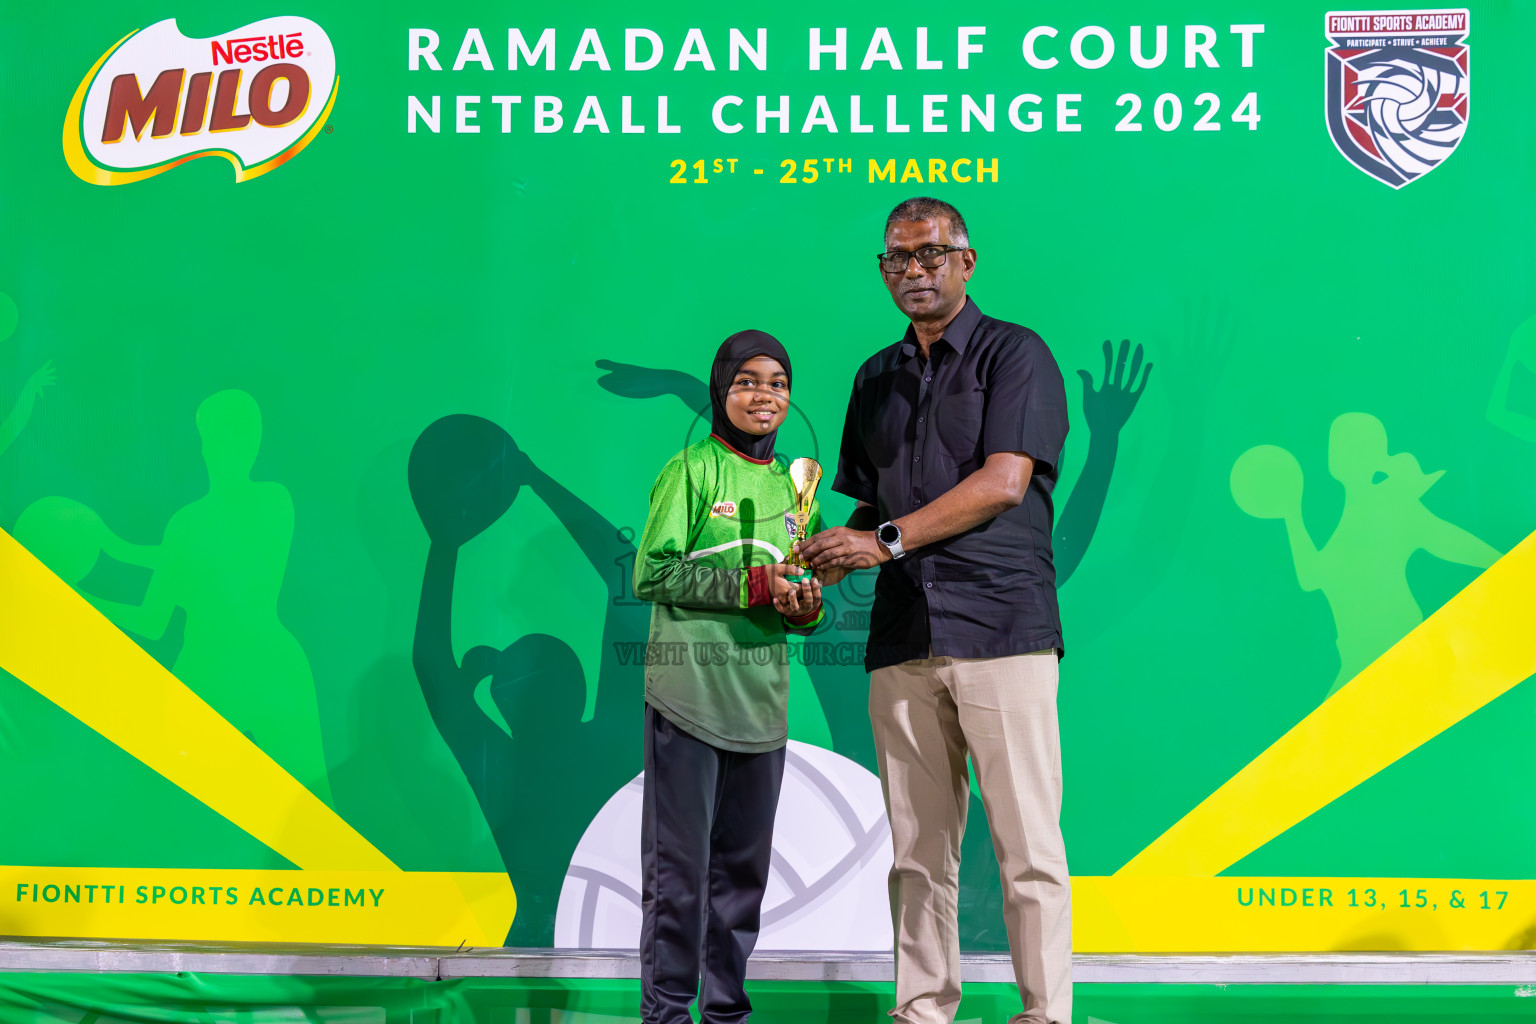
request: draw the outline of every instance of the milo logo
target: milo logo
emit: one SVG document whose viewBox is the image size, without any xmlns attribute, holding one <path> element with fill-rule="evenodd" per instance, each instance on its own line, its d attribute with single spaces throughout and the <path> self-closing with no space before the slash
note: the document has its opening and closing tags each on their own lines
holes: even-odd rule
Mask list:
<svg viewBox="0 0 1536 1024">
<path fill-rule="evenodd" d="M 105 185 L 125 184 L 159 174 L 198 157 L 223 156 L 233 165 L 237 183 L 264 174 L 292 158 L 319 132 L 335 100 L 338 83 L 334 50 L 325 32 L 314 22 L 295 16 L 276 16 L 210 38 L 194 39 L 183 35 L 172 18 L 127 35 L 104 54 L 79 85 L 70 104 L 63 131 L 63 149 L 70 168 L 84 181 Z"/>
<path fill-rule="evenodd" d="M 735 517 L 737 510 L 737 504 L 733 501 L 724 501 L 716 503 L 712 508 L 710 515 L 713 517 Z"/>
</svg>

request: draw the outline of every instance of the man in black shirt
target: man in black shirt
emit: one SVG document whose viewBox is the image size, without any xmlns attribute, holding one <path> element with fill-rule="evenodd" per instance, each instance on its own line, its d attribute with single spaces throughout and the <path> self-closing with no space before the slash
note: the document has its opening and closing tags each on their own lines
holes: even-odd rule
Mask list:
<svg viewBox="0 0 1536 1024">
<path fill-rule="evenodd" d="M 1067 1024 L 1071 1019 L 1069 878 L 1060 827 L 1061 775 L 1056 705 L 1057 661 L 1063 649 L 1052 558 L 1053 489 L 1068 424 L 1062 376 L 1049 350 L 1034 331 L 984 315 L 965 294 L 977 258 L 958 210 L 936 199 L 918 198 L 901 203 L 889 216 L 880 267 L 887 289 L 911 323 L 901 341 L 874 354 L 855 375 L 833 487 L 860 503 L 848 525 L 823 532 L 797 546 L 828 583 L 856 568 L 880 564 L 865 662 L 871 674 L 870 712 L 895 848 L 891 890 L 897 949 L 897 1020 L 909 1024 L 950 1024 L 959 1002 L 958 865 L 969 794 L 968 754 L 974 764 L 1001 869 L 1008 936 L 1024 1010 L 1012 1024 Z"/>
</svg>

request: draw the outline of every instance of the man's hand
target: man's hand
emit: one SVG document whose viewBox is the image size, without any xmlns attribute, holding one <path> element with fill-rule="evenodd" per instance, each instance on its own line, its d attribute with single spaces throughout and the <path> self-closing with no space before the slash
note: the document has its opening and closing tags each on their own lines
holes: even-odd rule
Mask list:
<svg viewBox="0 0 1536 1024">
<path fill-rule="evenodd" d="M 847 568 L 833 568 L 822 570 L 816 570 L 815 577 L 823 586 L 833 586 L 839 583 L 854 570 Z"/>
<path fill-rule="evenodd" d="M 859 531 L 844 527 L 833 527 L 794 545 L 795 553 L 809 562 L 813 568 L 826 579 L 828 571 L 837 569 L 850 570 L 871 567 L 890 560 L 891 554 L 876 538 L 874 531 Z"/>
<path fill-rule="evenodd" d="M 826 569 L 814 569 L 814 578 L 823 586 L 835 586 L 855 570 L 848 568 L 828 568 Z M 792 557 L 800 557 L 800 545 L 798 542 L 792 546 Z"/>
<path fill-rule="evenodd" d="M 791 590 L 783 599 L 775 597 L 774 606 L 785 618 L 798 619 L 814 615 L 821 607 L 821 583 L 813 578 L 809 583 L 790 584 Z"/>
</svg>

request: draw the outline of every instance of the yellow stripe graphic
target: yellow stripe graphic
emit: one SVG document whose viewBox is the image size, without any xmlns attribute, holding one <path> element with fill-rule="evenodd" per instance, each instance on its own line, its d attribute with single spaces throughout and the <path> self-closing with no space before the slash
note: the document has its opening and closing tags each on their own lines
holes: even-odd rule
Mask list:
<svg viewBox="0 0 1536 1024">
<path fill-rule="evenodd" d="M 1121 875 L 1215 875 L 1536 673 L 1536 631 L 1531 622 L 1532 595 L 1536 595 L 1536 537 L 1534 533 L 1331 697 L 1117 872 Z"/>
<path fill-rule="evenodd" d="M 390 860 L 165 668 L 154 660 L 6 532 L 0 534 L 0 666 L 143 763 L 303 869 L 399 870 Z"/>
</svg>

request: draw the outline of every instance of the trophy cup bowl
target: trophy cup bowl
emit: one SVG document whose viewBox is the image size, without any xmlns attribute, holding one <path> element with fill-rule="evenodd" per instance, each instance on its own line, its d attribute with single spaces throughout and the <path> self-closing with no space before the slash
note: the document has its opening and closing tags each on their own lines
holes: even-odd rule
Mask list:
<svg viewBox="0 0 1536 1024">
<path fill-rule="evenodd" d="M 797 527 L 794 542 L 805 538 L 816 490 L 822 475 L 822 468 L 816 460 L 803 457 L 791 461 L 789 468 L 789 475 L 795 494 L 794 514 Z M 786 575 L 786 581 L 797 583 L 807 582 L 813 577 L 809 564 L 801 558 L 792 558 L 792 564 L 800 569 L 798 573 Z"/>
</svg>

